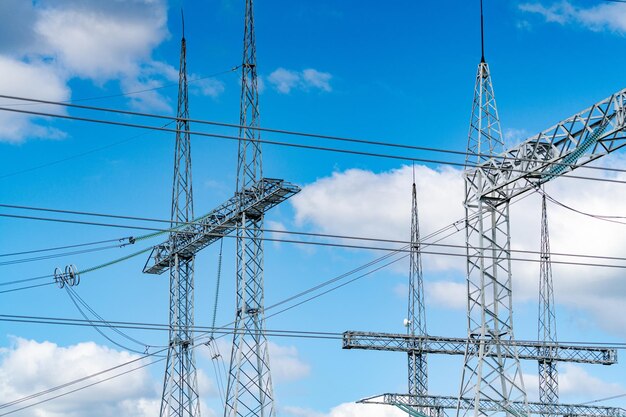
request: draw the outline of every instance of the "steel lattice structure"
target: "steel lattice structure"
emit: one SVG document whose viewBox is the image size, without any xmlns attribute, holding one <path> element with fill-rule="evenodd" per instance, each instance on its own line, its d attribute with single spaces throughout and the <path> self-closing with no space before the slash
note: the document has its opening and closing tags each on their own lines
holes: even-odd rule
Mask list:
<svg viewBox="0 0 626 417">
<path fill-rule="evenodd" d="M 546 198 L 545 193 L 542 198 L 540 265 L 538 338 L 546 345 L 543 352 L 548 358 L 538 361 L 539 391 L 539 399 L 541 403 L 554 404 L 559 403 L 558 373 L 554 350 L 557 345 L 556 321 L 551 263 L 550 258 L 550 250 Z M 555 413 L 546 413 L 544 417 L 554 417 Z"/>
<path fill-rule="evenodd" d="M 170 275 L 169 344 L 160 411 L 161 417 L 200 417 L 199 400 L 194 352 L 194 342 L 192 329 L 194 325 L 194 255 L 186 256 L 177 253 L 168 260 Z M 175 228 L 193 219 L 193 200 L 191 166 L 191 150 L 190 146 L 188 97 L 186 61 L 186 41 L 183 34 L 181 45 L 178 102 L 178 109 L 177 113 L 173 188 L 172 189 L 171 227 Z M 177 240 L 178 230 L 172 230 L 168 243 L 171 247 Z"/>
<path fill-rule="evenodd" d="M 549 413 L 565 416 L 588 417 L 626 417 L 626 410 L 621 408 L 596 406 L 579 404 L 547 404 L 535 402 L 509 402 L 505 404 L 492 399 L 482 398 L 479 403 L 479 409 L 483 410 L 483 414 L 490 413 L 504 412 L 509 415 L 521 417 L 532 414 L 543 415 Z M 403 394 L 384 394 L 378 396 L 362 399 L 358 403 L 395 405 L 412 416 L 417 417 L 424 417 L 420 410 L 426 408 L 432 411 L 433 415 L 440 417 L 446 416 L 445 410 L 453 411 L 459 408 L 466 410 L 474 410 L 474 397 L 466 398 L 461 398 L 450 396 L 414 396 Z"/>
<path fill-rule="evenodd" d="M 524 360 L 547 361 L 610 365 L 617 363 L 617 351 L 613 348 L 596 347 L 555 343 L 547 344 L 542 341 L 500 341 L 490 340 L 481 344 L 480 340 L 474 339 L 435 336 L 429 335 L 413 337 L 401 334 L 347 331 L 343 335 L 343 349 L 356 349 L 386 351 L 406 352 L 419 351 L 429 354 L 464 355 L 466 350 L 476 353 L 482 348 L 485 356 L 496 357 L 500 354 L 504 355 L 509 354 L 514 348 L 517 352 L 517 356 L 508 356 L 507 360 L 517 358 Z M 507 350 L 499 352 L 497 344 L 509 346 Z"/>
<path fill-rule="evenodd" d="M 481 399 L 486 398 L 501 402 L 505 410 L 509 402 L 525 403 L 527 399 L 516 345 L 508 342 L 514 340 L 513 329 L 510 242 L 509 200 L 494 205 L 492 193 L 479 198 L 484 194 L 480 174 L 474 174 L 477 170 L 469 167 L 472 157 L 478 163 L 492 155 L 504 145 L 502 137 L 496 103 L 488 65 L 483 58 L 478 67 L 468 142 L 468 167 L 465 172 L 465 195 L 468 303 L 467 308 L 468 340 L 475 340 L 478 348 L 473 348 L 474 344 L 467 343 L 461 381 L 460 398 L 474 398 L 472 409 L 458 408 L 456 416 L 500 414 L 496 411 L 481 408 Z M 487 354 L 487 345 L 495 348 L 494 354 Z"/>
<path fill-rule="evenodd" d="M 407 333 L 415 344 L 413 345 L 414 349 L 408 351 L 408 392 L 412 395 L 426 395 L 428 391 L 428 377 L 426 356 L 422 349 L 421 339 L 415 337 L 427 335 L 424 296 L 424 292 L 420 246 L 420 235 L 416 185 L 413 178 L 412 191 L 411 232 L 411 249 L 409 255 L 410 260 L 409 279 L 409 291 L 407 325 Z"/>
<path fill-rule="evenodd" d="M 242 215 L 237 224 L 237 276 L 236 313 L 225 406 L 225 417 L 248 416 L 275 416 L 272 382 L 270 372 L 268 345 L 265 333 L 262 230 L 263 226 L 263 213 L 240 210 Z M 260 194 L 265 190 L 252 187 L 257 184 L 262 177 L 261 147 L 259 140 L 259 112 L 253 1 L 246 0 L 243 56 L 241 85 L 240 132 L 237 173 L 237 189 L 243 205 L 247 189 Z"/>
</svg>

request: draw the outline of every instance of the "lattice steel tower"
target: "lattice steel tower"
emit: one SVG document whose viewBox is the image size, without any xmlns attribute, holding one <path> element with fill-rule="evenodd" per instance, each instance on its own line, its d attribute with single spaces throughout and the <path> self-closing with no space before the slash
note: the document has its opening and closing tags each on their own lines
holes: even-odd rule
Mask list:
<svg viewBox="0 0 626 417">
<path fill-rule="evenodd" d="M 425 396 L 428 392 L 428 379 L 426 354 L 422 350 L 422 341 L 414 336 L 422 336 L 426 335 L 426 325 L 422 268 L 420 246 L 420 235 L 415 178 L 414 176 L 412 187 L 411 245 L 410 255 L 409 288 L 407 334 L 413 337 L 412 341 L 417 349 L 408 352 L 408 394 Z"/>
<path fill-rule="evenodd" d="M 546 204 L 546 197 L 543 193 L 542 201 L 541 239 L 540 258 L 539 307 L 539 317 L 538 340 L 545 343 L 544 354 L 548 357 L 553 357 L 557 343 L 556 322 L 552 273 L 550 255 L 550 248 L 548 224 Z M 557 404 L 559 400 L 558 374 L 556 361 L 552 359 L 548 360 L 539 361 L 539 402 L 549 404 Z M 554 412 L 543 416 L 550 417 L 555 416 Z"/>
<path fill-rule="evenodd" d="M 237 254 L 236 315 L 225 408 L 225 417 L 248 416 L 272 417 L 275 413 L 269 362 L 268 345 L 265 332 L 262 231 L 263 227 L 263 213 L 256 210 L 244 212 L 238 223 L 237 236 Z M 237 191 L 243 201 L 246 193 L 263 193 L 261 149 L 259 139 L 259 111 L 253 5 L 253 0 L 246 0 L 243 58 L 242 66 L 239 145 L 237 171 Z"/>
<path fill-rule="evenodd" d="M 194 324 L 194 255 L 184 256 L 177 253 L 169 261 L 170 280 L 169 345 L 160 412 L 160 417 L 199 417 L 200 413 L 192 328 Z M 173 187 L 172 192 L 171 223 L 172 228 L 193 220 L 193 202 L 189 124 L 188 94 L 186 60 L 186 42 L 183 29 L 180 60 L 178 103 L 177 113 Z M 185 239 L 179 231 L 171 231 L 168 243 L 171 247 L 175 247 L 178 240 Z"/>
<path fill-rule="evenodd" d="M 510 414 L 510 402 L 523 402 L 527 401 L 517 349 L 508 342 L 513 340 L 512 299 L 510 245 L 509 199 L 501 193 L 492 193 L 482 198 L 484 181 L 490 181 L 488 177 L 494 174 L 487 170 L 477 170 L 473 167 L 504 151 L 504 146 L 489 67 L 484 57 L 484 38 L 482 4 L 481 0 L 481 33 L 482 55 L 477 74 L 469 133 L 465 175 L 465 194 L 468 303 L 467 307 L 468 339 L 477 340 L 477 345 L 468 343 L 465 354 L 460 393 L 460 398 L 470 398 L 473 402 L 473 408 L 457 410 L 457 416 Z M 483 410 L 480 406 L 480 399 L 494 400 L 502 406 L 502 410 Z"/>
</svg>

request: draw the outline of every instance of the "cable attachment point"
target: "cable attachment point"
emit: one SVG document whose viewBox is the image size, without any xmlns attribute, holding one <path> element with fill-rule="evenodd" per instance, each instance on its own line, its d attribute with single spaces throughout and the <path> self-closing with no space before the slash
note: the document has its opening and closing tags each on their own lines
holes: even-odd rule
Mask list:
<svg viewBox="0 0 626 417">
<path fill-rule="evenodd" d="M 60 267 L 55 268 L 54 275 L 54 280 L 59 288 L 63 288 L 67 285 L 69 287 L 75 286 L 79 284 L 80 280 L 80 275 L 76 269 L 75 265 L 66 265 L 64 272 Z"/>
</svg>

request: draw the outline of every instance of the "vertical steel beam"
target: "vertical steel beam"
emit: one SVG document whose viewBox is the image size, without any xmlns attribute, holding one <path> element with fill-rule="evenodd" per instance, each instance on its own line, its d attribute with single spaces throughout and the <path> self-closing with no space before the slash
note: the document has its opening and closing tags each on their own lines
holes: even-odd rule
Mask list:
<svg viewBox="0 0 626 417">
<path fill-rule="evenodd" d="M 550 256 L 550 248 L 546 201 L 546 197 L 544 193 L 542 201 L 541 237 L 540 260 L 539 305 L 538 340 L 544 342 L 543 353 L 548 357 L 554 357 L 557 343 L 556 322 L 552 274 Z M 547 404 L 558 404 L 559 400 L 558 373 L 556 361 L 551 360 L 540 360 L 538 364 L 539 372 L 539 402 Z M 544 417 L 556 417 L 555 412 L 545 413 Z"/>
<path fill-rule="evenodd" d="M 170 262 L 170 300 L 169 323 L 169 344 L 160 413 L 160 417 L 200 417 L 200 412 L 192 329 L 194 324 L 194 257 L 182 258 L 177 254 Z M 193 220 L 193 200 L 191 166 L 191 147 L 189 131 L 189 119 L 186 59 L 186 39 L 182 34 L 179 76 L 178 109 L 177 113 L 173 187 L 172 188 L 171 228 Z M 168 244 L 174 246 L 179 232 L 173 231 L 170 235 Z"/>
<path fill-rule="evenodd" d="M 492 201 L 488 198 L 481 198 L 483 180 L 481 171 L 476 174 L 471 166 L 486 160 L 504 147 L 493 87 L 488 66 L 483 58 L 478 68 L 469 134 L 465 178 L 466 241 L 467 247 L 467 280 L 468 302 L 467 306 L 468 340 L 476 340 L 478 346 L 468 343 L 465 353 L 459 398 L 473 398 L 473 409 L 462 409 L 459 402 L 456 416 L 472 416 L 509 414 L 509 402 L 527 402 L 517 350 L 510 344 L 501 344 L 497 342 L 513 340 L 509 207 L 509 201 Z M 502 412 L 480 409 L 481 399 L 495 400 L 502 405 Z M 486 344 L 495 345 L 495 355 L 487 355 Z"/>
<path fill-rule="evenodd" d="M 263 266 L 263 244 L 262 240 L 263 216 L 255 213 L 244 213 L 237 231 L 237 254 L 236 313 L 225 408 L 225 417 L 251 416 L 270 417 L 275 415 L 273 393 L 270 371 L 268 346 L 265 331 Z M 254 128 L 259 126 L 259 113 L 253 4 L 253 0 L 246 0 L 245 13 L 244 48 L 242 68 L 240 114 L 240 124 L 237 175 L 237 191 L 244 198 L 244 190 L 249 189 L 262 178 L 262 165 L 259 132 Z"/>
<path fill-rule="evenodd" d="M 413 337 L 426 335 L 426 323 L 425 312 L 423 279 L 420 246 L 420 236 L 415 177 L 412 186 L 412 200 L 411 233 L 410 242 L 411 240 L 409 279 L 409 288 L 407 334 Z M 428 384 L 427 363 L 426 354 L 422 352 L 422 344 L 421 339 L 413 338 L 412 343 L 416 345 L 417 350 L 408 352 L 408 391 L 410 395 L 426 395 L 428 392 Z"/>
</svg>

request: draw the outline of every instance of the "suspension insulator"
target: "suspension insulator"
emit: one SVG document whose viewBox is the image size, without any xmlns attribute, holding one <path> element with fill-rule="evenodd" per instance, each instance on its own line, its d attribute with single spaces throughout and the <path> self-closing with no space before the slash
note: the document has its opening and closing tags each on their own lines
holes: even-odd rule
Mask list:
<svg viewBox="0 0 626 417">
<path fill-rule="evenodd" d="M 54 272 L 54 280 L 59 288 L 63 288 L 67 285 L 68 286 L 75 286 L 79 284 L 80 280 L 80 275 L 76 269 L 75 265 L 67 265 L 64 271 L 57 267 Z"/>
</svg>

